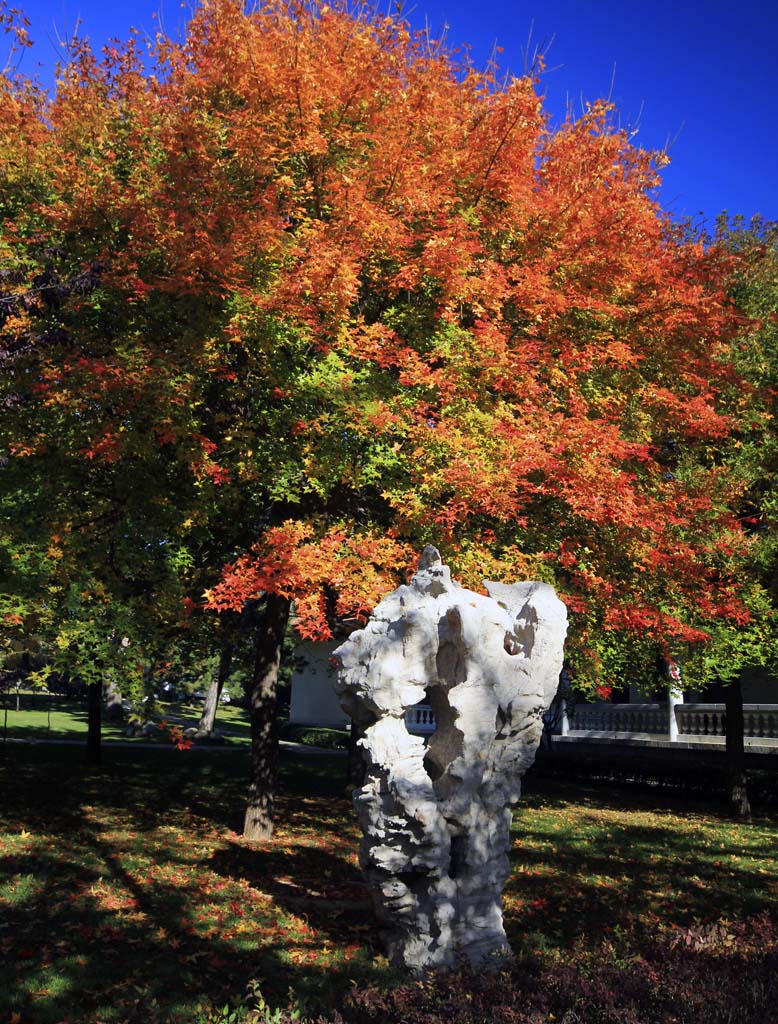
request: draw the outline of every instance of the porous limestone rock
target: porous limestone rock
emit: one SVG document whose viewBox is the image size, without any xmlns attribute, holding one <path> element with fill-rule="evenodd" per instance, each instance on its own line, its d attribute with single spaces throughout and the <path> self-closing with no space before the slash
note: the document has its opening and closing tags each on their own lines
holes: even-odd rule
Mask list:
<svg viewBox="0 0 778 1024">
<path fill-rule="evenodd" d="M 371 888 L 392 961 L 414 970 L 452 966 L 462 958 L 475 965 L 498 961 L 510 953 L 502 921 L 501 893 L 509 871 L 508 855 L 512 805 L 520 798 L 520 778 L 532 763 L 542 730 L 542 717 L 556 693 L 567 623 L 566 608 L 549 585 L 537 583 L 504 584 L 485 582 L 489 597 L 468 590 L 453 581 L 436 548 L 424 550 L 416 575 L 378 604 L 366 626 L 333 652 L 340 668 L 335 685 L 344 709 L 358 725 L 366 767 L 365 784 L 353 796 L 363 836 L 359 859 Z M 433 707 L 437 727 L 429 742 L 406 729 L 405 710 L 425 700 Z"/>
</svg>

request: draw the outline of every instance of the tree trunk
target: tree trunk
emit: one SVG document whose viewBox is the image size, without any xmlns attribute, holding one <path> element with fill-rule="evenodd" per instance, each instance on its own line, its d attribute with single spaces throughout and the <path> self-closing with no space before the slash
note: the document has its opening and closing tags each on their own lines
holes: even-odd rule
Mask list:
<svg viewBox="0 0 778 1024">
<path fill-rule="evenodd" d="M 255 640 L 255 657 L 249 701 L 252 740 L 250 778 L 247 808 L 244 825 L 244 837 L 254 840 L 264 840 L 272 837 L 273 787 L 278 741 L 276 718 L 278 672 L 290 609 L 290 600 L 275 594 L 267 594 L 263 617 L 257 629 Z"/>
<path fill-rule="evenodd" d="M 734 818 L 751 820 L 751 811 L 748 795 L 744 751 L 744 721 L 741 683 L 739 677 L 726 685 L 726 736 L 727 782 L 730 811 Z"/>
<path fill-rule="evenodd" d="M 90 683 L 87 688 L 88 731 L 87 738 L 87 761 L 93 764 L 99 764 L 101 760 L 101 718 L 102 704 L 101 695 L 102 685 L 98 683 Z"/>
<path fill-rule="evenodd" d="M 122 723 L 124 716 L 121 691 L 110 676 L 105 687 L 105 716 L 107 721 Z"/>
<path fill-rule="evenodd" d="M 232 661 L 233 649 L 232 644 L 226 644 L 222 650 L 219 661 L 218 670 L 211 680 L 206 697 L 202 714 L 197 729 L 197 736 L 210 736 L 213 732 L 216 714 L 223 688 L 229 675 Z"/>
<path fill-rule="evenodd" d="M 21 657 L 20 670 L 22 674 L 17 683 L 17 713 L 20 709 L 20 691 L 23 681 L 26 686 L 31 669 L 31 660 L 29 651 L 24 651 Z M 31 705 L 34 707 L 34 697 Z"/>
</svg>

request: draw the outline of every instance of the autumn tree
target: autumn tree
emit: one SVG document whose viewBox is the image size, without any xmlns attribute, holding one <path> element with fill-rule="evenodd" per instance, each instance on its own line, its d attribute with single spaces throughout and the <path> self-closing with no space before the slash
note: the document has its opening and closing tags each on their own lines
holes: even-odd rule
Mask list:
<svg viewBox="0 0 778 1024">
<path fill-rule="evenodd" d="M 732 297 L 747 319 L 731 346 L 731 359 L 742 379 L 742 387 L 730 397 L 735 428 L 716 455 L 743 484 L 733 506 L 750 542 L 740 570 L 744 578 L 744 592 L 760 596 L 760 608 L 745 627 L 735 628 L 724 620 L 710 629 L 712 640 L 697 656 L 708 676 L 726 683 L 729 804 L 736 817 L 750 817 L 744 756 L 741 676 L 743 669 L 759 665 L 778 672 L 778 460 L 778 390 L 778 225 L 757 217 L 747 224 L 743 218 L 728 219 L 724 214 L 718 221 L 714 242 L 736 258 L 730 282 Z"/>
<path fill-rule="evenodd" d="M 733 422 L 719 397 L 737 378 L 726 356 L 740 323 L 724 289 L 733 257 L 686 238 L 659 209 L 654 194 L 664 157 L 634 148 L 603 102 L 554 129 L 544 113 L 536 78 L 501 78 L 497 67 L 477 70 L 398 18 L 332 5 L 276 0 L 248 13 L 234 0 L 203 0 L 179 43 L 160 38 L 144 64 L 132 40 L 97 57 L 84 41 L 74 45 L 51 98 L 14 75 L 2 80 L 0 142 L 11 180 L 0 239 L 12 273 L 4 282 L 4 451 L 50 489 L 69 496 L 77 479 L 81 498 L 40 506 L 39 523 L 100 570 L 107 522 L 126 562 L 103 586 L 119 595 L 118 577 L 176 549 L 191 562 L 184 579 L 204 584 L 206 607 L 220 611 L 259 601 L 251 700 L 253 771 L 245 834 L 259 839 L 271 834 L 274 703 L 280 647 L 292 600 L 303 636 L 328 637 L 334 618 L 364 614 L 412 563 L 412 549 L 434 540 L 462 579 L 537 577 L 556 583 L 573 616 L 569 652 L 580 682 L 601 683 L 635 648 L 706 643 L 713 624 L 744 624 L 753 616 L 733 566 L 748 542 L 731 508 L 739 483 L 725 465 L 698 463 L 670 470 L 666 452 L 690 442 L 726 438 Z"/>
<path fill-rule="evenodd" d="M 717 243 L 738 257 L 730 283 L 734 300 L 747 317 L 744 327 L 732 344 L 731 358 L 746 386 L 740 396 L 741 404 L 735 411 L 736 426 L 731 439 L 730 459 L 747 485 L 738 510 L 740 521 L 754 541 L 749 550 L 753 572 L 762 580 L 774 607 L 778 605 L 778 445 L 778 390 L 775 385 L 778 380 L 778 224 L 755 218 L 747 224 L 740 217 L 729 223 L 724 216 L 719 222 L 715 238 Z"/>
</svg>

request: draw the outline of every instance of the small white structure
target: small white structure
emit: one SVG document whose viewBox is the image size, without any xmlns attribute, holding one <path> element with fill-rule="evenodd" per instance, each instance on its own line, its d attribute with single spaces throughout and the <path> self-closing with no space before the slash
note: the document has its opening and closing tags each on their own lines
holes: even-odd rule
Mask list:
<svg viewBox="0 0 778 1024">
<path fill-rule="evenodd" d="M 337 670 L 332 660 L 333 652 L 342 641 L 338 639 L 330 641 L 300 641 L 295 648 L 293 673 L 291 679 L 291 690 L 289 720 L 290 724 L 343 729 L 350 729 L 350 721 L 343 711 L 333 685 Z M 433 710 L 428 703 L 422 702 L 408 709 L 405 715 L 405 723 L 409 733 L 427 737 L 435 732 L 436 724 Z"/>
<path fill-rule="evenodd" d="M 301 641 L 295 649 L 294 666 L 292 677 L 289 720 L 291 724 L 348 729 L 350 724 L 347 716 L 342 709 L 333 685 L 336 669 L 332 659 L 333 652 L 342 642 L 341 638 L 330 641 Z"/>
</svg>

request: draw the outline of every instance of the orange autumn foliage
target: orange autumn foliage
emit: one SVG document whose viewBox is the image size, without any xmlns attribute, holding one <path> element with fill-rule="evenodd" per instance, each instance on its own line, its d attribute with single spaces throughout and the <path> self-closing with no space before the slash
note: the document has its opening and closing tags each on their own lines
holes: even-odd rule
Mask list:
<svg viewBox="0 0 778 1024">
<path fill-rule="evenodd" d="M 477 71 L 395 17 L 286 0 L 273 0 L 248 13 L 235 0 L 204 0 L 195 11 L 183 42 L 159 39 L 148 71 L 130 44 L 97 57 L 81 44 L 42 113 L 15 114 L 25 95 L 6 82 L 0 119 L 1 145 L 23 144 L 48 191 L 23 242 L 8 228 L 4 243 L 39 260 L 46 243 L 66 247 L 69 269 L 95 267 L 100 291 L 130 314 L 134 328 L 110 338 L 67 323 L 68 345 L 38 347 L 34 399 L 45 416 L 17 439 L 19 453 L 41 451 L 51 418 L 67 409 L 75 452 L 95 464 L 168 457 L 186 465 L 210 502 L 218 489 L 264 508 L 253 546 L 240 543 L 206 600 L 219 610 L 271 590 L 294 598 L 305 635 L 326 636 L 332 616 L 362 614 L 409 565 L 408 545 L 434 540 L 469 584 L 482 575 L 536 575 L 556 581 L 576 618 L 582 650 L 597 629 L 695 642 L 705 638 L 705 619 L 747 617 L 731 566 L 746 542 L 727 509 L 731 484 L 716 464 L 670 473 L 666 451 L 716 442 L 732 429 L 718 396 L 738 382 L 724 355 L 739 322 L 723 290 L 734 257 L 686 239 L 660 210 L 653 194 L 665 156 L 636 149 L 601 102 L 557 128 L 549 124 L 534 77 L 501 79 L 497 67 Z M 93 309 L 93 295 L 72 289 L 68 309 Z M 27 280 L 33 314 L 50 316 Z M 91 387 L 108 399 L 96 412 Z M 5 328 L 26 339 L 28 323 Z"/>
<path fill-rule="evenodd" d="M 206 593 L 208 607 L 218 610 L 243 607 L 244 602 L 266 592 L 277 593 L 294 601 L 297 630 L 302 637 L 315 640 L 331 638 L 332 619 L 358 618 L 363 620 L 380 600 L 413 567 L 414 551 L 407 545 L 369 531 L 357 531 L 344 525 L 331 528 L 317 537 L 311 524 L 289 521 L 281 526 L 268 530 L 251 552 L 226 568 L 218 585 Z"/>
</svg>

